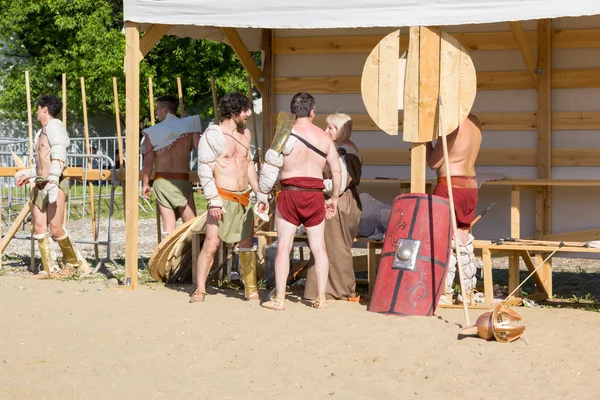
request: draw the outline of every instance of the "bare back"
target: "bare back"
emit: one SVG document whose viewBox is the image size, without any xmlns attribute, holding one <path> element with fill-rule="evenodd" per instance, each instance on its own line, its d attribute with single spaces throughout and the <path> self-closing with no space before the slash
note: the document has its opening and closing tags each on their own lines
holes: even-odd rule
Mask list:
<svg viewBox="0 0 600 400">
<path fill-rule="evenodd" d="M 194 133 L 190 133 L 182 136 L 167 149 L 162 150 L 155 153 L 154 167 L 155 171 L 164 172 L 177 172 L 188 173 L 190 169 L 190 153 L 193 147 Z"/>
<path fill-rule="evenodd" d="M 449 150 L 448 154 L 451 176 L 475 176 L 475 163 L 480 149 L 482 138 L 480 121 L 477 117 L 471 114 L 459 127 L 456 131 L 447 136 Z M 446 169 L 442 161 L 441 167 L 437 169 L 437 177 L 446 176 Z M 441 152 L 442 141 L 440 138 L 436 144 L 436 149 L 439 145 Z"/>
<path fill-rule="evenodd" d="M 309 148 L 305 144 L 298 140 L 290 154 L 284 156 L 284 163 L 281 174 L 281 179 L 285 179 L 295 177 L 307 177 L 322 178 L 324 169 L 326 164 L 327 159 Z M 311 123 L 302 121 L 295 124 L 294 129 L 294 133 L 298 136 L 304 139 L 325 154 L 328 155 L 332 148 L 335 150 L 331 137 L 324 131 Z"/>
<path fill-rule="evenodd" d="M 249 184 L 248 173 L 249 163 L 251 163 L 251 158 L 249 150 L 251 139 L 250 131 L 246 129 L 241 133 L 239 129 L 232 132 L 228 132 L 225 127 L 221 127 L 225 138 L 225 144 L 223 152 L 217 157 L 214 171 L 214 175 L 216 186 L 220 188 L 236 191 L 241 191 L 247 189 Z"/>
</svg>

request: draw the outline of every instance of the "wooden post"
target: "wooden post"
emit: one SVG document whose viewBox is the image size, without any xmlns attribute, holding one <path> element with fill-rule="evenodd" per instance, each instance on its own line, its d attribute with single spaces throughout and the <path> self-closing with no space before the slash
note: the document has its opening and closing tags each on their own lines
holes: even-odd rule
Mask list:
<svg viewBox="0 0 600 400">
<path fill-rule="evenodd" d="M 255 148 L 255 152 L 259 155 L 259 148 L 257 128 L 256 119 L 256 115 L 254 111 L 253 95 L 252 86 L 252 81 L 250 76 L 248 74 L 248 92 L 249 98 L 251 102 L 252 120 L 253 124 L 253 130 L 252 130 Z M 257 169 L 260 174 L 260 154 L 259 156 L 259 160 L 257 164 Z"/>
<path fill-rule="evenodd" d="M 183 118 L 184 118 L 185 115 L 184 110 L 184 104 L 183 99 L 182 86 L 180 77 L 177 77 L 177 84 L 180 109 L 180 117 Z"/>
<path fill-rule="evenodd" d="M 154 103 L 153 88 L 153 84 L 152 77 L 149 77 L 148 80 L 149 100 L 150 115 L 151 125 L 154 126 L 155 124 L 155 114 Z"/>
<path fill-rule="evenodd" d="M 219 119 L 219 115 L 217 97 L 215 85 L 215 81 L 214 77 L 211 76 L 211 88 L 213 104 L 214 111 L 214 115 L 215 123 L 219 124 L 220 120 Z"/>
<path fill-rule="evenodd" d="M 538 178 L 547 179 L 552 179 L 552 111 L 551 107 L 552 53 L 552 35 L 550 19 L 538 20 L 537 45 L 538 50 L 537 69 L 538 74 L 537 83 L 537 98 L 538 106 L 537 115 L 538 137 L 538 157 L 537 161 Z M 542 230 L 542 235 L 550 234 L 552 230 L 551 222 L 552 204 L 552 189 L 549 185 L 542 190 L 536 191 L 536 207 L 543 205 L 543 210 L 536 210 L 536 227 L 541 224 Z M 541 268 L 542 276 L 550 298 L 552 297 L 552 265 L 550 259 Z M 546 258 L 546 254 L 536 254 L 536 262 L 541 262 Z M 543 196 L 538 200 L 537 196 Z"/>
<path fill-rule="evenodd" d="M 129 167 L 126 170 L 126 182 L 130 183 L 125 185 L 126 199 L 126 230 L 125 283 L 129 283 L 132 289 L 136 289 L 138 285 L 138 219 L 139 215 L 138 204 L 139 160 L 139 91 L 140 87 L 139 80 L 139 64 L 142 57 L 140 50 L 139 25 L 130 21 L 125 21 L 126 43 L 125 71 L 126 83 L 126 160 Z"/>
<path fill-rule="evenodd" d="M 62 75 L 62 122 L 66 130 L 67 124 L 67 96 L 66 79 L 66 75 L 64 72 Z M 68 218 L 68 207 L 65 205 L 63 220 L 63 229 L 66 230 Z"/>
<path fill-rule="evenodd" d="M 33 154 L 34 154 L 33 141 L 33 125 L 32 118 L 31 99 L 30 86 L 29 71 L 25 71 L 26 89 L 27 112 L 28 116 L 28 126 L 29 148 L 30 153 L 29 156 L 29 168 L 33 167 L 34 163 L 34 159 Z M 35 240 L 33 236 L 35 232 L 34 227 L 33 215 L 32 214 L 31 227 L 30 256 L 30 269 L 32 272 L 35 271 Z M 33 185 L 29 184 L 31 192 L 33 189 Z M 14 232 L 12 235 L 14 236 Z"/>
<path fill-rule="evenodd" d="M 511 229 L 510 233 L 512 238 L 520 238 L 520 188 L 514 185 L 511 190 Z M 517 251 L 509 251 L 509 292 L 515 289 L 520 284 L 520 263 L 519 256 Z M 516 294 L 520 298 L 520 292 Z"/>
<path fill-rule="evenodd" d="M 66 79 L 66 75 L 64 72 L 62 75 L 62 121 L 66 130 L 67 122 L 67 96 Z"/>
<path fill-rule="evenodd" d="M 537 77 L 534 71 L 535 69 L 535 58 L 530 44 L 526 37 L 520 22 L 514 21 L 509 23 L 510 27 L 526 65 L 528 71 L 533 83 L 534 87 L 537 86 Z"/>
<path fill-rule="evenodd" d="M 113 76 L 113 91 L 114 95 L 115 115 L 116 126 L 117 140 L 117 144 L 119 152 L 119 162 L 120 168 L 123 168 L 123 153 L 121 132 L 120 113 L 118 95 L 117 78 Z"/>
<path fill-rule="evenodd" d="M 89 138 L 89 133 L 87 112 L 86 97 L 85 85 L 84 78 L 80 77 L 82 101 L 83 115 L 84 128 L 84 132 L 86 148 L 86 154 L 90 156 L 91 152 Z M 94 186 L 92 182 L 88 180 L 88 185 L 90 192 L 90 206 L 91 214 L 92 230 L 93 240 L 97 241 L 96 219 L 94 191 Z M 99 253 L 98 244 L 94 242 L 94 251 L 96 264 L 100 263 L 99 262 Z M 92 167 L 91 159 L 88 159 L 87 166 L 90 170 Z"/>
<path fill-rule="evenodd" d="M 275 102 L 274 79 L 274 58 L 273 45 L 274 31 L 270 29 L 262 29 L 262 47 L 264 59 L 262 73 L 263 85 L 262 100 L 263 98 L 262 108 L 262 143 L 261 160 L 264 160 L 264 156 L 266 151 L 272 142 L 275 131 Z M 272 218 L 264 229 L 272 232 L 275 225 Z M 269 244 L 273 242 L 273 238 L 268 238 L 267 241 Z"/>
<path fill-rule="evenodd" d="M 148 78 L 149 98 L 149 102 L 151 121 L 151 125 L 154 126 L 155 124 L 155 120 L 154 116 L 155 112 L 154 108 L 153 85 L 152 78 L 150 77 Z M 155 213 L 157 233 L 157 243 L 160 244 L 162 240 L 161 215 L 159 209 L 159 204 L 157 199 L 155 202 Z M 180 85 L 180 80 L 181 79 L 177 78 L 178 89 Z M 182 109 L 182 100 L 180 95 L 180 103 Z"/>
</svg>

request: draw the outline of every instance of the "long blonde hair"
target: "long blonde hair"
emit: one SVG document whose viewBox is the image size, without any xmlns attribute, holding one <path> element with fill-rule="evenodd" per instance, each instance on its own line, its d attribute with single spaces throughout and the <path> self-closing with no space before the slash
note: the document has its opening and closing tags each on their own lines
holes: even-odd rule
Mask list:
<svg viewBox="0 0 600 400">
<path fill-rule="evenodd" d="M 352 120 L 350 116 L 344 113 L 335 113 L 330 115 L 326 118 L 326 122 L 331 125 L 337 128 L 338 132 L 337 141 L 344 142 L 348 141 L 350 139 L 352 132 Z"/>
</svg>

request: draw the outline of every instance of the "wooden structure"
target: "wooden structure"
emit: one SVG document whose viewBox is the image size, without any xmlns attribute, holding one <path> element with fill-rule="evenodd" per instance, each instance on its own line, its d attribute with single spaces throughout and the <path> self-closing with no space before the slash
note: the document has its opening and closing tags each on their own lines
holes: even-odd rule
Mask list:
<svg viewBox="0 0 600 400">
<path fill-rule="evenodd" d="M 582 132 L 600 129 L 600 109 L 590 106 L 577 108 L 581 103 L 563 100 L 552 108 L 554 89 L 569 91 L 566 97 L 575 98 L 578 90 L 600 88 L 600 61 L 596 58 L 577 67 L 572 61 L 551 63 L 553 50 L 565 57 L 568 52 L 581 52 L 600 47 L 600 20 L 597 16 L 574 19 L 542 20 L 479 26 L 454 26 L 447 29 L 472 56 L 477 72 L 478 97 L 473 110 L 484 124 L 484 146 L 477 161 L 478 172 L 502 172 L 507 175 L 526 176 L 530 179 L 510 179 L 485 183 L 480 202 L 484 208 L 490 202 L 485 200 L 505 193 L 504 209 L 507 213 L 500 217 L 503 208 L 498 206 L 478 225 L 486 237 L 521 236 L 521 229 L 536 239 L 576 238 L 589 241 L 600 235 L 600 229 L 578 228 L 577 224 L 599 223 L 598 219 L 562 224 L 557 235 L 553 229 L 553 198 L 559 188 L 574 186 L 589 188 L 597 186 L 595 181 L 563 179 L 553 180 L 553 168 L 572 167 L 600 168 L 600 148 L 575 140 L 552 147 L 552 132 Z M 411 178 L 423 188 L 428 177 L 423 166 L 418 175 L 407 173 L 411 162 L 424 166 L 424 160 L 396 137 L 385 137 L 357 99 L 361 90 L 360 72 L 369 53 L 393 29 L 373 28 L 304 31 L 300 30 L 261 29 L 260 47 L 264 55 L 261 69 L 252 62 L 246 39 L 247 31 L 224 27 L 221 35 L 234 49 L 263 97 L 263 143 L 269 143 L 274 133 L 274 116 L 276 111 L 284 111 L 291 96 L 298 91 L 307 91 L 316 96 L 319 115 L 315 122 L 322 125 L 328 111 L 343 110 L 353 117 L 356 140 L 364 156 L 366 171 L 360 190 L 372 192 L 376 197 L 388 199 L 399 192 L 399 181 L 373 179 L 377 176 Z M 127 54 L 126 66 L 127 98 L 127 164 L 138 165 L 139 61 L 163 35 L 177 30 L 175 25 L 142 25 L 126 20 Z M 136 185 L 127 185 L 127 215 L 131 220 L 127 234 L 126 274 L 135 288 L 137 266 Z M 400 35 L 400 52 L 407 47 L 409 31 L 402 28 Z M 127 169 L 126 181 L 138 182 L 139 170 Z M 544 249 L 532 248 L 531 257 L 541 259 Z M 490 104 L 503 104 L 504 111 L 497 111 Z M 403 116 L 398 116 L 398 129 L 403 131 Z M 535 197 L 520 193 L 522 189 L 531 189 Z M 512 257 L 511 270 L 518 268 L 516 257 Z M 498 145 L 502 137 L 510 138 L 504 146 Z M 566 174 L 563 169 L 561 176 L 576 177 L 576 172 Z M 537 143 L 535 147 L 524 145 L 527 141 Z M 511 190 L 501 193 L 499 188 L 504 186 Z M 495 101 L 493 96 L 502 96 L 503 101 Z M 503 54 L 501 61 L 493 54 Z M 487 188 L 496 188 L 486 195 Z M 527 138 L 518 143 L 517 137 Z M 488 141 L 497 143 L 488 147 Z M 541 270 L 550 271 L 550 265 Z"/>
</svg>

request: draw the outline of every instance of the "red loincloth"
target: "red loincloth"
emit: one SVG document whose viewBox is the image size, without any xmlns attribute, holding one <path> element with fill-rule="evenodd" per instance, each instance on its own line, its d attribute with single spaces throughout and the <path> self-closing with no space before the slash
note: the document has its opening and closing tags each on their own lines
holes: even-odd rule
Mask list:
<svg viewBox="0 0 600 400">
<path fill-rule="evenodd" d="M 287 221 L 297 226 L 301 224 L 307 227 L 315 226 L 321 223 L 325 217 L 325 206 L 324 195 L 322 191 L 324 187 L 323 179 L 319 178 L 305 177 L 295 177 L 281 180 L 282 189 L 277 198 L 277 208 L 282 217 Z"/>
<path fill-rule="evenodd" d="M 457 227 L 464 230 L 469 229 L 475 217 L 475 213 L 478 200 L 478 191 L 476 177 L 460 176 L 452 176 L 451 180 Z M 448 190 L 445 177 L 440 177 L 432 195 L 434 195 L 449 199 Z"/>
</svg>

